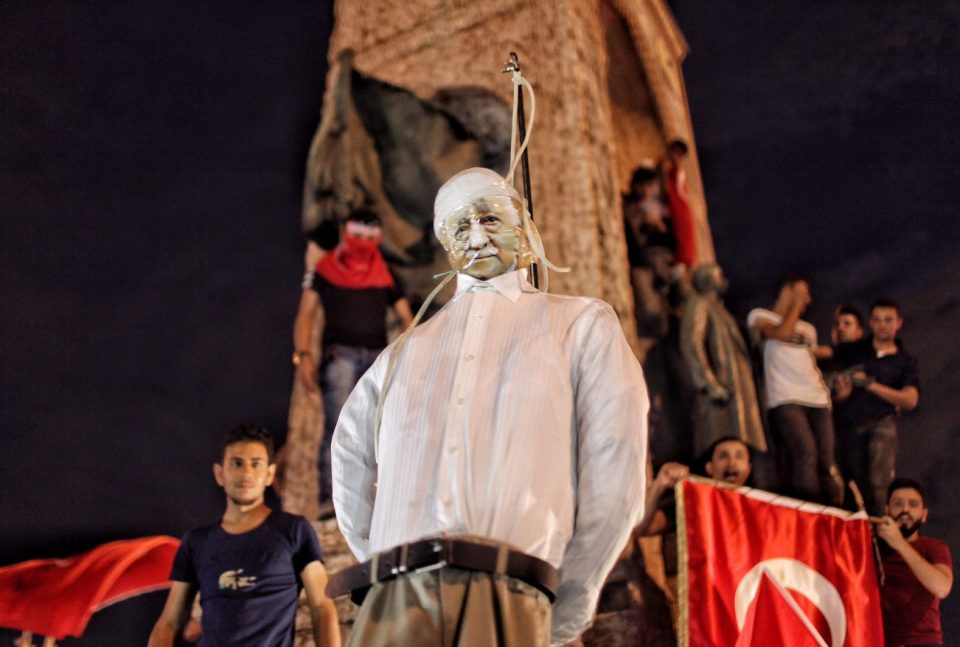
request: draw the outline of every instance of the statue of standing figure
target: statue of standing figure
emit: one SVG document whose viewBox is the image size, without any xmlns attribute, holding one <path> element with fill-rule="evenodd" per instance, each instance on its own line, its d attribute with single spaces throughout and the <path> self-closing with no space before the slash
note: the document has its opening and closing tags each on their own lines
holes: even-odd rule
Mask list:
<svg viewBox="0 0 960 647">
<path fill-rule="evenodd" d="M 694 456 L 700 457 L 719 438 L 735 435 L 759 452 L 767 449 L 754 379 L 750 351 L 735 320 L 723 304 L 722 295 L 728 286 L 722 268 L 715 264 L 703 264 L 693 274 L 693 288 L 684 310 L 681 325 L 681 350 L 697 392 L 694 414 Z"/>
</svg>

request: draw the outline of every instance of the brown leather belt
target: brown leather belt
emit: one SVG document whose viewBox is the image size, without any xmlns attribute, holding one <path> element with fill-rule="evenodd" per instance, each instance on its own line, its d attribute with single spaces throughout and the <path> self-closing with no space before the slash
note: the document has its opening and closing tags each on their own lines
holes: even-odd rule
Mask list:
<svg viewBox="0 0 960 647">
<path fill-rule="evenodd" d="M 360 604 L 368 589 L 375 583 L 391 579 L 404 574 L 444 567 L 448 567 L 504 575 L 524 581 L 540 590 L 553 602 L 559 582 L 559 571 L 547 562 L 522 552 L 512 550 L 504 545 L 488 545 L 461 539 L 445 538 L 432 538 L 401 545 L 378 554 L 371 560 L 340 570 L 330 576 L 326 590 L 328 596 L 334 598 L 351 592 L 354 601 Z"/>
</svg>

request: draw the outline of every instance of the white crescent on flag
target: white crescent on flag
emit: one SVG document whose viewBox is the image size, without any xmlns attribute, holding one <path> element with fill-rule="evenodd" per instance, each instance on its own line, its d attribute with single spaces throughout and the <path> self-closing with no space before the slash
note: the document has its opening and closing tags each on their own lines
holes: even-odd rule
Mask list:
<svg viewBox="0 0 960 647">
<path fill-rule="evenodd" d="M 812 602 L 823 614 L 830 630 L 831 647 L 842 647 L 845 641 L 847 627 L 846 614 L 840 593 L 832 583 L 817 571 L 796 559 L 784 558 L 776 558 L 762 561 L 756 565 L 741 578 L 736 590 L 734 603 L 738 627 L 742 630 L 751 603 L 756 597 L 763 571 L 784 589 L 797 592 Z"/>
</svg>

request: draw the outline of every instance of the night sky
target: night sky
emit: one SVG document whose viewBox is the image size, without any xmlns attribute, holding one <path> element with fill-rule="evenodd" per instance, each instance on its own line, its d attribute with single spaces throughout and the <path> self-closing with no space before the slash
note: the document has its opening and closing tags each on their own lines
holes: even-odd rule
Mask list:
<svg viewBox="0 0 960 647">
<path fill-rule="evenodd" d="M 223 502 L 209 471 L 218 434 L 239 422 L 259 422 L 284 435 L 292 376 L 289 358 L 302 263 L 299 213 L 304 162 L 321 104 L 332 11 L 322 3 L 86 3 L 33 1 L 0 4 L 0 563 L 74 553 L 112 539 L 181 532 L 219 516 Z M 949 496 L 960 489 L 955 449 L 960 427 L 953 403 L 960 367 L 956 331 L 960 329 L 960 208 L 960 126 L 956 117 L 960 83 L 960 6 L 955 3 L 806 2 L 768 3 L 686 1 L 670 3 L 691 48 L 684 69 L 718 257 L 733 282 L 727 302 L 736 316 L 773 301 L 772 284 L 786 270 L 808 273 L 815 302 L 809 317 L 826 336 L 831 306 L 850 299 L 864 308 L 880 293 L 898 297 L 906 310 L 905 344 L 921 361 L 921 408 L 903 420 L 899 469 L 931 484 L 931 535 L 951 538 L 954 555 L 960 555 L 960 504 Z M 164 595 L 156 593 L 97 614 L 85 638 L 64 645 L 143 643 Z M 958 593 L 943 605 L 949 633 L 960 640 Z"/>
</svg>

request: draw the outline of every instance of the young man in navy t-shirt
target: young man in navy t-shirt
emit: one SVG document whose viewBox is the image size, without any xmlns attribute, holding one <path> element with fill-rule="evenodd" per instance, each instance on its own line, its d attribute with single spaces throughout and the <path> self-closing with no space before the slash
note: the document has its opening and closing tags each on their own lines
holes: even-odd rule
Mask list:
<svg viewBox="0 0 960 647">
<path fill-rule="evenodd" d="M 220 462 L 214 465 L 214 475 L 219 485 L 224 488 L 227 500 L 226 510 L 220 522 L 189 531 L 184 537 L 175 558 L 170 577 L 174 582 L 163 611 L 150 636 L 149 647 L 170 647 L 189 616 L 195 592 L 199 591 L 203 613 L 200 645 L 215 646 L 226 645 L 276 647 L 292 647 L 299 592 L 304 587 L 311 614 L 314 638 L 318 647 L 339 647 L 341 642 L 335 604 L 325 593 L 327 578 L 316 533 L 305 518 L 268 508 L 264 502 L 264 491 L 273 481 L 275 473 L 273 441 L 267 429 L 251 426 L 240 426 L 227 434 L 222 441 Z"/>
</svg>

